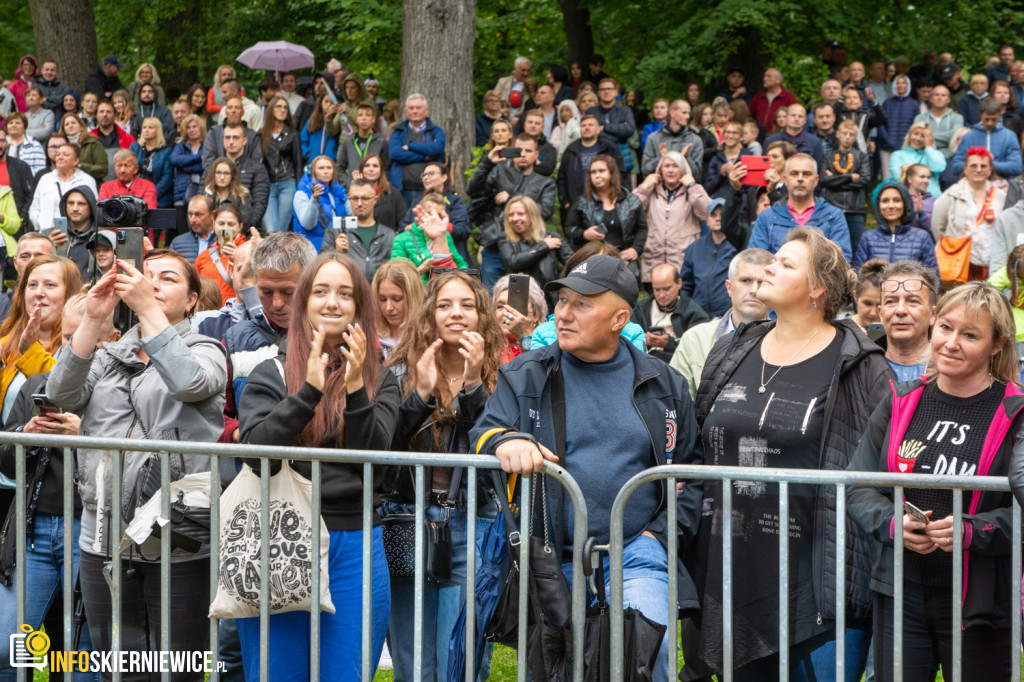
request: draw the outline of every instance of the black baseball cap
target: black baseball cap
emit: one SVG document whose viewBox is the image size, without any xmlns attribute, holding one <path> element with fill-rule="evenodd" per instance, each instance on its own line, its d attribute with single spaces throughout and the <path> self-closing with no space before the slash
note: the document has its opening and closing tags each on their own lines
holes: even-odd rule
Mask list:
<svg viewBox="0 0 1024 682">
<path fill-rule="evenodd" d="M 564 278 L 548 282 L 544 287 L 545 291 L 551 292 L 565 286 L 582 295 L 595 295 L 608 291 L 615 293 L 626 301 L 631 308 L 636 306 L 638 295 L 638 285 L 635 277 L 620 258 L 607 255 L 595 255 L 578 265 Z"/>
<path fill-rule="evenodd" d="M 102 63 L 104 65 L 115 65 L 120 69 L 125 67 L 125 65 L 115 54 L 109 54 L 103 58 Z"/>
<path fill-rule="evenodd" d="M 960 67 L 956 64 L 951 62 L 942 69 L 939 75 L 941 79 L 946 80 L 953 77 L 957 74 L 961 72 Z"/>
</svg>

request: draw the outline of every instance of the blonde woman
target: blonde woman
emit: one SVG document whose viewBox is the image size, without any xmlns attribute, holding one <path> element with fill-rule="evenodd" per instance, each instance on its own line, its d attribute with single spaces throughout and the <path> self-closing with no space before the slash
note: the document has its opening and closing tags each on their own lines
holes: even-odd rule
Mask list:
<svg viewBox="0 0 1024 682">
<path fill-rule="evenodd" d="M 175 172 L 173 191 L 173 198 L 176 205 L 180 202 L 181 204 L 202 191 L 201 176 L 203 171 L 202 162 L 203 144 L 207 133 L 204 115 L 189 114 L 179 123 L 180 142 L 172 149 L 171 162 Z"/>
<path fill-rule="evenodd" d="M 139 170 L 137 176 L 152 181 L 156 187 L 159 208 L 173 207 L 174 198 L 174 171 L 171 160 L 172 150 L 166 144 L 160 119 L 152 116 L 143 120 L 139 139 L 131 145 L 130 150 L 136 154 Z"/>
<path fill-rule="evenodd" d="M 148 83 L 152 84 L 156 91 L 157 97 L 157 103 L 162 106 L 166 106 L 166 98 L 165 93 L 160 84 L 161 80 L 158 71 L 152 63 L 145 62 L 138 67 L 135 73 L 134 80 L 127 88 L 129 95 L 133 102 L 139 102 L 139 90 L 144 83 Z"/>
<path fill-rule="evenodd" d="M 227 64 L 221 64 L 217 69 L 212 87 L 208 89 L 206 111 L 211 115 L 215 115 L 219 113 L 225 103 L 220 87 L 225 80 L 236 79 L 236 74 L 234 68 Z M 244 96 L 244 88 L 240 94 Z"/>
<path fill-rule="evenodd" d="M 541 285 L 558 278 L 561 264 L 567 262 L 573 251 L 562 236 L 546 228 L 538 206 L 532 198 L 525 196 L 515 196 L 507 202 L 504 215 L 504 234 L 499 238 L 498 249 L 507 273 L 518 273 L 530 275 Z"/>
<path fill-rule="evenodd" d="M 902 148 L 893 152 L 890 161 L 889 168 L 891 177 L 898 178 L 902 176 L 904 168 L 916 164 L 924 165 L 931 169 L 932 175 L 928 188 L 928 192 L 937 197 L 941 192 L 938 179 L 939 174 L 946 169 L 947 162 L 942 153 L 935 147 L 933 131 L 928 123 L 924 121 L 919 121 L 912 124 L 904 140 Z"/>
<path fill-rule="evenodd" d="M 62 117 L 59 132 L 64 134 L 69 142 L 79 145 L 80 149 L 80 158 L 79 167 L 95 179 L 97 183 L 101 182 L 108 172 L 108 159 L 98 137 L 88 133 L 85 123 L 78 114 L 68 113 Z"/>
<path fill-rule="evenodd" d="M 139 136 L 142 122 L 141 118 L 136 112 L 134 104 L 128 92 L 122 89 L 115 92 L 111 98 L 112 104 L 115 110 L 115 122 L 121 129 L 130 134 L 135 138 Z"/>
<path fill-rule="evenodd" d="M 394 348 L 401 339 L 408 319 L 419 307 L 424 297 L 425 290 L 420 276 L 412 262 L 403 258 L 395 258 L 381 265 L 375 273 L 371 285 L 378 313 L 378 336 L 385 359 L 389 359 Z"/>
</svg>

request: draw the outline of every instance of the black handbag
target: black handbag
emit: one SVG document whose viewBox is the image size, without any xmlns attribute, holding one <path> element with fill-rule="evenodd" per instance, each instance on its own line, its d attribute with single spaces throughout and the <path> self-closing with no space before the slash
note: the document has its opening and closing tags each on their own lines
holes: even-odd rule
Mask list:
<svg viewBox="0 0 1024 682">
<path fill-rule="evenodd" d="M 391 578 L 397 581 L 411 581 L 415 576 L 415 514 L 400 513 L 388 515 L 382 518 L 382 531 L 385 554 Z M 439 581 L 451 581 L 452 569 L 451 556 L 452 552 L 451 529 L 449 521 L 450 510 L 455 506 L 464 468 L 455 468 L 451 475 L 449 491 L 446 497 L 445 506 L 446 512 L 444 518 L 439 520 L 428 520 L 426 526 L 426 548 L 427 552 L 426 565 L 426 573 L 429 578 Z"/>
<path fill-rule="evenodd" d="M 184 494 L 179 492 L 177 498 L 172 498 L 170 507 L 171 511 L 169 529 L 171 536 L 171 546 L 192 553 L 198 552 L 204 544 L 209 543 L 211 535 L 210 508 L 206 507 L 190 507 L 183 502 Z M 161 463 L 158 457 L 153 456 L 146 460 L 141 469 L 127 498 L 122 503 L 122 518 L 126 525 L 132 521 L 138 508 L 150 500 L 161 488 Z M 171 457 L 176 458 L 177 466 L 172 461 L 171 472 L 171 481 L 179 480 L 184 474 L 184 466 L 182 455 L 175 453 Z M 155 533 L 158 537 L 164 530 L 158 524 L 154 524 Z"/>
</svg>

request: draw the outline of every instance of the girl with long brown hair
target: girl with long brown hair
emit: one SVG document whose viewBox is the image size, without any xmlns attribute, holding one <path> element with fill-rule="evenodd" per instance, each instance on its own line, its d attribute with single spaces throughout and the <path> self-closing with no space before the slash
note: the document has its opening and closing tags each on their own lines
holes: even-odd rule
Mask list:
<svg viewBox="0 0 1024 682">
<path fill-rule="evenodd" d="M 407 211 L 407 206 L 400 192 L 393 189 L 384 171 L 385 165 L 380 155 L 372 153 L 363 157 L 359 165 L 358 170 L 351 173 L 353 179 L 362 178 L 373 182 L 376 190 L 376 202 L 374 208 L 374 219 L 380 224 L 397 228 L 400 221 Z"/>
<path fill-rule="evenodd" d="M 321 254 L 301 272 L 292 304 L 292 323 L 277 358 L 262 362 L 248 377 L 245 395 L 239 406 L 241 442 L 269 445 L 378 450 L 388 450 L 398 413 L 399 388 L 392 373 L 382 365 L 376 330 L 376 312 L 369 283 L 352 257 L 334 251 Z M 362 468 L 344 464 L 322 464 L 322 517 L 330 534 L 329 579 L 335 614 L 320 613 L 321 647 L 322 679 L 355 679 L 360 675 L 362 618 L 362 497 L 365 484 L 379 490 L 385 471 L 375 468 L 372 482 L 363 480 Z M 270 679 L 294 677 L 296 669 L 309 668 L 309 612 L 276 613 L 270 617 Z M 371 542 L 373 558 L 372 613 L 372 661 L 379 658 L 387 631 L 390 598 L 380 521 L 375 515 Z M 258 618 L 237 619 L 247 680 L 259 680 L 260 639 Z M 310 462 L 292 462 L 294 470 L 307 478 L 311 476 Z"/>
<path fill-rule="evenodd" d="M 278 95 L 273 98 L 266 108 L 268 112 L 261 134 L 261 143 L 264 165 L 270 178 L 270 192 L 267 210 L 263 218 L 263 222 L 268 232 L 287 231 L 290 223 L 292 202 L 303 169 L 301 146 L 298 132 L 294 128 L 288 102 L 283 96 Z"/>
<path fill-rule="evenodd" d="M 497 375 L 507 343 L 488 293 L 479 280 L 463 271 L 453 270 L 434 275 L 428 285 L 424 301 L 408 321 L 389 364 L 403 384 L 401 413 L 390 448 L 397 450 L 462 453 L 470 452 L 469 431 L 497 382 Z M 431 679 L 447 670 L 448 641 L 460 608 L 466 573 L 466 510 L 463 506 L 443 507 L 444 497 L 477 482 L 466 479 L 462 470 L 435 466 L 424 473 L 431 487 L 426 492 L 426 518 L 435 521 L 447 519 L 451 529 L 451 590 L 433 578 L 425 582 L 423 633 L 423 679 Z M 413 669 L 413 584 L 393 582 L 390 638 L 396 679 L 411 679 Z M 403 469 L 392 494 L 383 504 L 387 515 L 413 512 L 417 494 L 408 469 Z M 492 504 L 478 509 L 477 533 L 482 533 L 496 512 Z"/>
</svg>

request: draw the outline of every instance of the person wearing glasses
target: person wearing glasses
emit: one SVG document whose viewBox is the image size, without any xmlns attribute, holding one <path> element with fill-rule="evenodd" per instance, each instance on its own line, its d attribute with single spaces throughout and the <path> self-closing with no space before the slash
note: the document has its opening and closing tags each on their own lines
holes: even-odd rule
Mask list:
<svg viewBox="0 0 1024 682">
<path fill-rule="evenodd" d="M 922 230 L 911 228 L 910 223 L 914 216 L 913 199 L 905 186 L 896 180 L 887 180 L 880 185 L 874 203 L 875 216 L 878 222 L 878 228 L 866 231 L 860 239 L 853 262 L 854 268 L 859 271 L 863 264 L 872 258 L 880 258 L 889 262 L 900 260 L 917 260 L 932 268 L 938 275 L 938 268 L 933 243 L 929 235 Z"/>
<path fill-rule="evenodd" d="M 378 268 L 390 259 L 396 232 L 392 227 L 378 223 L 373 215 L 376 202 L 376 191 L 372 182 L 365 179 L 354 179 L 350 185 L 348 197 L 356 222 L 355 227 L 342 226 L 338 228 L 331 226 L 326 228 L 320 252 L 336 251 L 346 253 L 354 259 L 368 281 L 372 281 Z"/>
<path fill-rule="evenodd" d="M 496 120 L 501 119 L 501 100 L 496 91 L 490 90 L 485 93 L 483 101 L 483 111 L 475 116 L 475 146 L 481 147 L 486 145 L 490 137 L 491 128 Z"/>
<path fill-rule="evenodd" d="M 962 553 L 956 550 L 953 491 L 905 488 L 901 535 L 896 529 L 892 488 L 852 487 L 848 493 L 850 517 L 874 542 L 872 578 L 875 676 L 881 682 L 897 679 L 893 674 L 895 590 L 902 591 L 902 680 L 910 682 L 933 680 L 940 666 L 947 680 L 955 667 L 952 628 L 961 628 L 962 678 L 970 680 L 1010 680 L 1012 643 L 1011 622 L 1019 607 L 1010 596 L 1015 578 L 1011 568 L 1012 544 L 1012 498 L 1010 492 L 963 492 Z M 931 340 L 932 359 L 926 376 L 892 386 L 877 404 L 850 463 L 848 470 L 964 477 L 1006 476 L 1023 455 L 1020 415 L 1024 409 L 1024 393 L 1017 385 L 1019 371 L 1010 305 L 997 289 L 984 282 L 969 282 L 947 293 L 938 305 Z M 954 562 L 962 562 L 963 590 L 954 594 L 952 589 Z M 894 552 L 903 552 L 903 585 L 895 585 Z M 960 623 L 952 623 L 954 598 L 961 604 Z"/>
<path fill-rule="evenodd" d="M 931 355 L 929 334 L 937 300 L 940 282 L 933 269 L 918 261 L 902 260 L 890 264 L 881 272 L 879 316 L 886 335 L 886 358 L 898 381 L 908 381 L 925 375 Z"/>
</svg>

